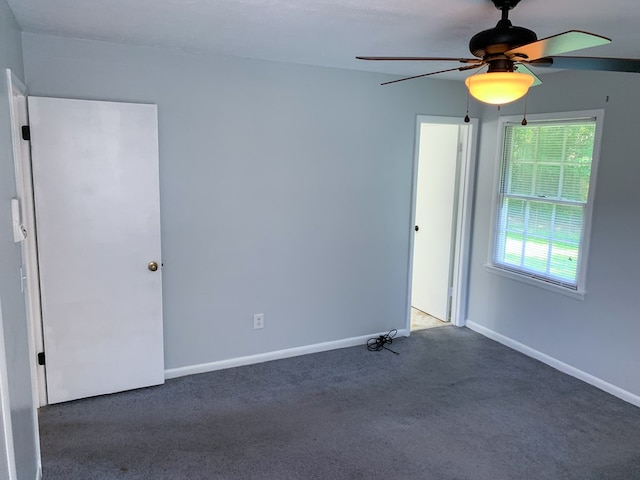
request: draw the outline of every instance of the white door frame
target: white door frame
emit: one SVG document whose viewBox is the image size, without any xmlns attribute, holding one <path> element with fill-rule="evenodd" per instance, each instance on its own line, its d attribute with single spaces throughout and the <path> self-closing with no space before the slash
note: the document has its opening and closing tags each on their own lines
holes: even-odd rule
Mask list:
<svg viewBox="0 0 640 480">
<path fill-rule="evenodd" d="M 36 358 L 37 352 L 44 352 L 42 331 L 40 301 L 40 290 L 38 269 L 37 250 L 31 168 L 31 159 L 29 143 L 22 138 L 21 126 L 28 124 L 26 87 L 7 68 L 7 82 L 9 90 L 12 138 L 17 197 L 19 198 L 23 225 L 27 228 L 27 237 L 22 243 L 23 268 L 22 277 L 22 286 L 27 302 L 27 322 L 29 337 L 29 355 L 31 366 L 32 385 L 34 398 L 34 406 L 38 407 L 47 404 L 45 374 L 44 367 L 37 365 Z"/>
<path fill-rule="evenodd" d="M 411 330 L 411 303 L 413 268 L 413 260 L 415 237 L 413 228 L 415 224 L 420 138 L 420 126 L 424 123 L 469 126 L 469 134 L 462 146 L 462 155 L 458 180 L 459 184 L 458 189 L 456 223 L 456 234 L 453 247 L 453 271 L 451 299 L 451 324 L 460 327 L 465 326 L 467 313 L 468 281 L 471 238 L 471 228 L 472 210 L 475 185 L 475 174 L 477 151 L 478 119 L 474 118 L 468 123 L 457 117 L 445 117 L 425 115 L 417 115 L 416 122 L 411 201 L 409 247 L 407 293 L 407 331 Z"/>
<path fill-rule="evenodd" d="M 25 239 L 21 241 L 22 264 L 21 275 L 22 290 L 25 296 L 28 340 L 28 353 L 31 378 L 35 451 L 38 462 L 38 479 L 41 475 L 41 467 L 40 460 L 41 456 L 37 409 L 41 405 L 46 404 L 46 386 L 44 374 L 44 368 L 36 364 L 36 352 L 42 351 L 42 334 L 40 308 L 40 296 L 35 229 L 35 219 L 33 207 L 33 195 L 31 179 L 30 147 L 27 141 L 23 140 L 21 127 L 28 124 L 27 102 L 26 87 L 10 70 L 6 68 L 6 82 L 9 107 L 16 186 L 16 195 L 20 204 L 20 212 L 22 223 L 26 229 L 27 235 Z"/>
<path fill-rule="evenodd" d="M 9 90 L 12 138 L 17 197 L 19 198 L 22 221 L 27 231 L 27 237 L 22 243 L 23 268 L 22 277 L 22 287 L 26 297 L 27 317 L 27 323 L 29 338 L 29 353 L 34 401 L 35 408 L 47 405 L 45 367 L 36 363 L 37 353 L 44 351 L 44 344 L 41 317 L 40 292 L 37 252 L 37 233 L 35 227 L 34 198 L 32 184 L 30 147 L 28 141 L 23 140 L 21 127 L 28 124 L 27 101 L 26 87 L 7 69 L 7 82 Z"/>
</svg>

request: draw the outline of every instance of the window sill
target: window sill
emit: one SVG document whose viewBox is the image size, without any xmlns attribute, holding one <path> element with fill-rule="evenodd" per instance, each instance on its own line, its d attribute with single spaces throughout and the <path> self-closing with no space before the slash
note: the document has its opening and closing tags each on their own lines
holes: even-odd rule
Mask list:
<svg viewBox="0 0 640 480">
<path fill-rule="evenodd" d="M 485 269 L 490 273 L 514 280 L 553 292 L 558 293 L 582 301 L 586 293 L 585 291 L 579 291 L 573 290 L 554 284 L 548 283 L 543 280 L 536 279 L 531 277 L 502 269 L 489 264 L 484 264 Z"/>
</svg>

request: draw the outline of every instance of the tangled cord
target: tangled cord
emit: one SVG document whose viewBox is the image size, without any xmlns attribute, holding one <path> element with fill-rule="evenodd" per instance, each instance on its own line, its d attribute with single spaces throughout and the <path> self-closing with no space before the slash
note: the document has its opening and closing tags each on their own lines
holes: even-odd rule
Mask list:
<svg viewBox="0 0 640 480">
<path fill-rule="evenodd" d="M 392 343 L 393 339 L 397 334 L 397 329 L 391 329 L 388 334 L 382 335 L 376 337 L 370 338 L 367 342 L 367 347 L 369 351 L 380 351 L 383 349 L 387 350 L 399 356 L 399 353 L 388 348 L 385 345 Z"/>
</svg>

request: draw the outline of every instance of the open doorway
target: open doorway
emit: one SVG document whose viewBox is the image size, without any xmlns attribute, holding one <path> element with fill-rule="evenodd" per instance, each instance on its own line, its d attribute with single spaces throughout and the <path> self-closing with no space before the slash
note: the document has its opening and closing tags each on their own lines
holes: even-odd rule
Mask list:
<svg viewBox="0 0 640 480">
<path fill-rule="evenodd" d="M 414 169 L 413 209 L 414 229 L 410 259 L 409 326 L 412 331 L 451 324 L 463 326 L 466 315 L 466 296 L 468 252 L 472 198 L 477 120 L 467 123 L 457 118 L 417 116 L 416 145 Z"/>
</svg>

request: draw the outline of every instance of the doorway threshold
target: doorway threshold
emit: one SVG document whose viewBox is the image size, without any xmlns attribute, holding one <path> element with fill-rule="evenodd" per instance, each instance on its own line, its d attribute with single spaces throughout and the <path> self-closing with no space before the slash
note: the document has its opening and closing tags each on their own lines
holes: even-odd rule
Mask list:
<svg viewBox="0 0 640 480">
<path fill-rule="evenodd" d="M 427 313 L 412 307 L 411 310 L 411 331 L 415 331 L 439 327 L 443 326 L 450 325 L 450 322 L 445 322 Z"/>
</svg>

